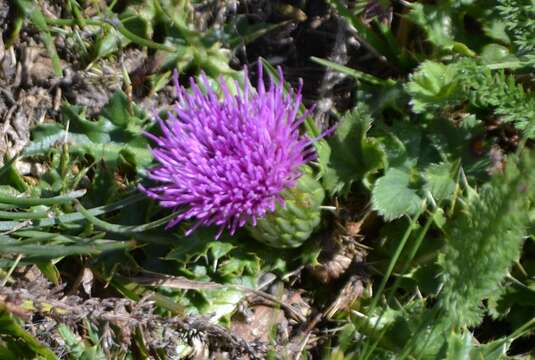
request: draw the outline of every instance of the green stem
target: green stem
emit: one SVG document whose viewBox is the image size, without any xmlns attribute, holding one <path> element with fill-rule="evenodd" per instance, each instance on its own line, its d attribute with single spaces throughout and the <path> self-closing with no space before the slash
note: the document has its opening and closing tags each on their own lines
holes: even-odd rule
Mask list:
<svg viewBox="0 0 535 360">
<path fill-rule="evenodd" d="M 170 52 L 175 52 L 176 49 L 144 38 L 137 35 L 131 32 L 120 22 L 119 22 L 116 27 L 119 32 L 127 38 L 132 41 L 140 45 L 159 50 Z"/>
<path fill-rule="evenodd" d="M 420 212 L 414 216 L 409 225 L 394 254 L 391 259 L 387 269 L 383 277 L 376 294 L 372 300 L 370 307 L 370 312 L 371 314 L 376 307 L 396 264 L 409 238 L 413 231 L 415 225 L 421 214 Z"/>
<path fill-rule="evenodd" d="M 387 303 L 391 300 L 397 289 L 401 280 L 403 274 L 405 274 L 407 270 L 415 256 L 423 241 L 433 221 L 436 210 L 428 218 L 423 228 L 420 232 L 418 237 L 414 243 L 400 273 L 400 276 L 396 277 L 396 278 L 387 298 Z M 377 338 L 372 345 L 369 351 L 370 356 L 381 340 L 385 332 L 381 332 Z M 378 317 L 377 324 L 384 314 L 384 312 Z"/>
<path fill-rule="evenodd" d="M 412 233 L 417 221 L 423 212 L 421 211 L 413 217 L 398 246 L 394 254 L 391 259 L 387 269 L 383 277 L 376 294 L 373 298 L 368 311 L 372 315 L 383 293 L 387 283 L 400 256 L 409 238 Z M 363 360 L 367 359 L 372 352 L 366 350 L 363 352 L 367 355 L 363 357 Z M 379 316 L 375 322 L 373 327 L 374 329 L 378 326 L 381 316 Z"/>
</svg>

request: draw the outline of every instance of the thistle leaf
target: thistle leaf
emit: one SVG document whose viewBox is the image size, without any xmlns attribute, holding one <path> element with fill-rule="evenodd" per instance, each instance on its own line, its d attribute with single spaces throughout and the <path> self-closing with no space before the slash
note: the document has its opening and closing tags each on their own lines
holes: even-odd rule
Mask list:
<svg viewBox="0 0 535 360">
<path fill-rule="evenodd" d="M 331 147 L 323 159 L 319 156 L 323 166 L 323 184 L 326 190 L 334 194 L 342 193 L 343 194 L 347 193 L 353 183 L 361 180 L 368 174 L 382 167 L 384 163 L 384 154 L 379 143 L 376 139 L 368 137 L 367 133 L 371 125 L 373 120 L 370 115 L 370 111 L 365 105 L 359 105 L 353 111 L 346 113 L 339 124 L 333 137 L 328 138 L 328 142 Z"/>
<path fill-rule="evenodd" d="M 513 263 L 519 259 L 521 247 L 529 224 L 528 211 L 529 200 L 535 181 L 532 161 L 524 160 L 517 166 L 511 162 L 503 175 L 497 176 L 489 183 L 482 187 L 479 196 L 470 201 L 462 213 L 447 228 L 446 244 L 438 261 L 443 270 L 443 290 L 440 297 L 439 307 L 454 326 L 469 326 L 478 324 L 482 316 L 482 301 L 497 291 Z"/>
</svg>

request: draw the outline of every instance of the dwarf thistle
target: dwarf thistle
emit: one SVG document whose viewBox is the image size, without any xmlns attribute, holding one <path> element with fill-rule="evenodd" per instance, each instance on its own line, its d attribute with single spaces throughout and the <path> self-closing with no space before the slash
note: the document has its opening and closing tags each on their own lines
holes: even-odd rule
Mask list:
<svg viewBox="0 0 535 360">
<path fill-rule="evenodd" d="M 149 177 L 159 184 L 153 187 L 141 189 L 150 197 L 159 201 L 161 206 L 181 211 L 167 226 L 172 226 L 184 220 L 191 219 L 195 221 L 188 234 L 200 226 L 219 226 L 218 238 L 226 227 L 232 236 L 238 228 L 248 225 L 254 238 L 277 247 L 298 247 L 310 234 L 319 221 L 319 210 L 324 194 L 320 184 L 309 174 L 304 174 L 305 164 L 314 157 L 312 141 L 299 133 L 299 128 L 307 115 L 298 115 L 301 104 L 301 84 L 295 94 L 291 92 L 284 93 L 283 73 L 279 68 L 280 82 L 276 83 L 271 79 L 268 89 L 263 82 L 262 65 L 258 66 L 259 78 L 256 91 L 245 82 L 243 89 L 235 82 L 236 94 L 232 94 L 224 80 L 220 78 L 219 85 L 223 95 L 219 97 L 209 84 L 207 78 L 203 74 L 198 82 L 190 80 L 190 92 L 180 85 L 175 74 L 175 81 L 178 100 L 167 120 L 158 119 L 162 133 L 161 137 L 147 134 L 156 144 L 152 152 L 159 165 L 149 171 Z"/>
</svg>

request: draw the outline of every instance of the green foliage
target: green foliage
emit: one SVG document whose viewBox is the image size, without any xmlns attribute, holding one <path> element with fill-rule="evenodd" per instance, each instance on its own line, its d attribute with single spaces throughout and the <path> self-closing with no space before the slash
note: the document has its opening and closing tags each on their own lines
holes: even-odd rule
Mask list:
<svg viewBox="0 0 535 360">
<path fill-rule="evenodd" d="M 372 208 L 383 216 L 385 220 L 390 221 L 404 216 L 417 214 L 422 208 L 423 200 L 428 199 L 435 203 L 451 200 L 457 179 L 458 169 L 458 161 L 441 160 L 440 153 L 432 143 L 432 139 L 427 132 L 409 123 L 399 122 L 391 128 L 384 127 L 378 131 L 381 147 L 385 154 L 387 168 L 384 175 L 376 179 L 371 195 Z"/>
<path fill-rule="evenodd" d="M 416 113 L 422 113 L 429 110 L 437 110 L 452 102 L 453 99 L 457 96 L 459 84 L 457 78 L 456 68 L 432 61 L 426 61 L 419 65 L 418 70 L 411 75 L 410 80 L 405 87 L 411 98 L 412 110 Z"/>
<path fill-rule="evenodd" d="M 329 0 L 328 3 L 342 15 L 359 33 L 366 42 L 375 52 L 380 54 L 397 65 L 403 67 L 408 67 L 409 61 L 397 42 L 390 29 L 384 28 L 380 28 L 381 31 L 374 31 L 364 24 L 364 23 L 360 17 L 360 14 L 352 12 L 341 0 Z"/>
<path fill-rule="evenodd" d="M 498 0 L 496 8 L 507 32 L 515 46 L 521 54 L 532 54 L 535 49 L 535 2 L 532 0 Z"/>
<path fill-rule="evenodd" d="M 451 13 L 452 13 L 451 1 L 443 1 L 437 5 L 431 5 L 419 3 L 415 3 L 411 4 L 411 9 L 408 18 L 422 27 L 427 33 L 427 40 L 439 48 L 453 48 L 454 38 L 453 30 L 455 29 L 452 23 Z"/>
<path fill-rule="evenodd" d="M 503 70 L 494 72 L 487 67 L 483 66 L 472 60 L 464 59 L 454 65 L 457 69 L 459 76 L 459 81 L 466 96 L 474 107 L 481 109 L 492 109 L 500 118 L 503 122 L 510 122 L 517 128 L 523 132 L 526 137 L 531 138 L 535 137 L 535 96 L 530 92 L 524 89 L 522 85 L 517 83 L 514 76 L 506 75 Z"/>
<path fill-rule="evenodd" d="M 57 358 L 53 352 L 46 346 L 42 344 L 33 336 L 23 329 L 21 325 L 21 321 L 5 309 L 3 304 L 0 304 L 0 354 L 4 358 L 9 359 L 32 358 L 36 358 L 50 360 L 56 360 Z"/>
<path fill-rule="evenodd" d="M 469 58 L 463 58 L 449 65 L 428 61 L 422 64 L 412 76 L 406 86 L 406 90 L 411 96 L 411 103 L 414 112 L 421 113 L 428 111 L 439 111 L 459 105 L 463 102 L 468 101 L 472 111 L 479 111 L 492 110 L 503 123 L 510 123 L 523 132 L 526 137 L 531 138 L 535 137 L 534 121 L 535 117 L 535 96 L 515 80 L 514 76 L 506 75 L 503 70 L 493 71 L 489 67 Z"/>
<path fill-rule="evenodd" d="M 66 142 L 67 148 L 70 153 L 80 156 L 90 155 L 95 162 L 103 161 L 116 164 L 121 161 L 135 168 L 140 168 L 148 165 L 152 160 L 148 147 L 148 141 L 142 134 L 143 128 L 147 125 L 148 118 L 140 108 L 129 102 L 126 96 L 122 91 L 118 91 L 112 96 L 107 104 L 102 109 L 96 121 L 87 119 L 84 113 L 84 109 L 75 105 L 65 104 L 62 108 L 64 123 L 44 124 L 38 126 L 33 130 L 33 143 L 24 150 L 27 156 L 42 154 L 48 151 L 57 143 Z"/>
<path fill-rule="evenodd" d="M 32 1 L 26 0 L 18 0 L 14 2 L 25 16 L 29 17 L 33 24 L 39 31 L 51 59 L 54 72 L 56 76 L 62 76 L 62 70 L 60 60 L 54 43 L 54 39 L 51 34 L 44 15 L 40 8 Z"/>
<path fill-rule="evenodd" d="M 482 301 L 498 291 L 502 282 L 508 273 L 513 263 L 519 259 L 521 246 L 525 237 L 529 222 L 528 211 L 535 182 L 532 160 L 525 159 L 517 166 L 511 160 L 503 176 L 497 176 L 489 183 L 483 186 L 478 196 L 469 200 L 462 212 L 447 228 L 446 244 L 439 258 L 439 262 L 443 270 L 442 280 L 444 285 L 440 297 L 439 307 L 454 326 L 470 326 L 479 324 L 482 316 Z"/>
<path fill-rule="evenodd" d="M 45 46 L 56 76 L 68 68 L 80 71 L 82 78 L 108 64 L 123 66 L 123 85 L 97 114 L 89 116 L 81 105 L 66 103 L 44 115 L 45 120 L 32 129 L 32 140 L 17 158 L 6 158 L 0 172 L 0 281 L 14 287 L 21 271 L 39 272 L 54 285 L 69 283 L 67 290 L 76 293 L 78 272 L 94 274 L 93 298 L 117 296 L 139 301 L 151 298 L 164 325 L 168 315 L 197 315 L 228 326 L 239 304 L 247 305 L 249 290 L 272 278 L 276 286 L 261 288 L 278 299 L 270 288 L 285 288 L 281 301 L 306 317 L 306 322 L 280 321 L 281 333 L 276 335 L 277 351 L 304 344 L 295 336 L 333 301 L 339 311 L 315 324 L 311 334 L 322 333 L 322 359 L 514 359 L 507 353 L 533 351 L 524 343 L 514 346 L 517 338 L 533 334 L 535 311 L 534 160 L 530 150 L 535 134 L 535 104 L 531 73 L 535 58 L 535 0 L 351 1 L 331 0 L 327 2 L 348 24 L 337 29 L 356 35 L 364 60 L 349 50 L 350 61 L 343 65 L 311 56 L 311 60 L 356 81 L 356 106 L 340 117 L 334 133 L 315 142 L 320 173 L 322 209 L 314 213 L 313 226 L 320 230 L 300 248 L 272 250 L 243 231 L 214 240 L 217 228 L 201 228 L 186 237 L 183 233 L 193 225 L 187 222 L 171 230 L 161 226 L 174 215 L 134 190 L 152 161 L 144 131 L 153 131 L 153 123 L 134 101 L 143 92 L 158 96 L 156 104 L 170 99 L 163 89 L 175 67 L 183 78 L 206 71 L 210 87 L 221 74 L 233 92 L 234 79 L 243 80 L 235 64 L 258 55 L 255 47 L 245 46 L 256 39 L 273 41 L 269 33 L 279 28 L 300 35 L 316 25 L 314 0 L 301 9 L 294 5 L 265 2 L 266 7 L 216 8 L 225 2 L 146 0 L 99 2 L 69 0 L 55 5 L 63 18 L 51 18 L 41 2 L 16 0 L 12 19 L 4 31 L 8 47 L 33 39 Z M 144 329 L 137 329 L 129 345 L 114 337 L 121 324 L 102 321 L 118 343 L 110 345 L 89 321 L 69 327 L 60 323 L 54 331 L 67 359 L 103 359 L 120 346 L 121 358 L 148 357 L 167 358 L 163 348 L 155 351 Z M 0 297 L 0 359 L 57 358 L 50 349 L 25 330 L 23 323 Z M 263 229 L 275 243 L 298 235 L 307 239 L 311 225 L 300 220 L 300 209 L 291 204 L 275 224 L 265 221 Z M 313 267 L 333 268 L 341 275 L 325 285 L 310 277 Z M 363 293 L 351 297 L 352 305 L 344 306 L 343 295 L 357 277 Z M 127 75 L 128 51 L 143 52 L 143 62 Z M 304 129 L 312 139 L 321 135 L 309 116 Z M 301 61 L 303 41 L 294 41 L 291 54 Z M 355 238 L 348 225 L 365 214 Z M 0 113 L 11 90 L 8 86 L 0 95 Z M 262 58 L 266 71 L 277 79 L 277 70 Z M 42 165 L 40 169 L 21 170 L 21 162 Z M 183 349 L 171 349 L 185 356 L 191 345 L 184 338 Z M 263 308 L 253 315 L 253 326 L 262 321 Z M 280 9 L 301 11 L 288 18 Z M 305 55 L 318 55 L 307 43 Z M 304 349 L 301 358 L 315 357 Z M 353 245 L 359 256 L 350 259 Z M 341 251 L 330 254 L 334 243 Z M 208 18 L 197 17 L 207 9 Z M 272 8 L 274 16 L 264 17 Z"/>
<path fill-rule="evenodd" d="M 106 357 L 100 346 L 96 345 L 91 345 L 87 344 L 76 334 L 67 326 L 63 324 L 58 324 L 58 333 L 62 338 L 65 343 L 65 347 L 67 351 L 68 357 L 69 359 L 92 360 L 105 360 Z"/>
<path fill-rule="evenodd" d="M 440 202 L 440 201 L 450 199 L 454 192 L 456 185 L 454 180 L 457 172 L 457 168 L 456 164 L 452 164 L 445 162 L 437 164 L 433 164 L 426 168 L 424 176 L 425 181 L 424 190 L 432 195 L 435 201 Z"/>
<path fill-rule="evenodd" d="M 372 194 L 372 201 L 374 210 L 378 211 L 388 222 L 404 215 L 413 215 L 421 209 L 422 205 L 422 200 L 417 194 L 415 190 L 409 186 L 410 180 L 410 174 L 400 169 L 392 168 L 385 173 L 385 175 L 376 181 Z"/>
<path fill-rule="evenodd" d="M 372 119 L 369 108 L 364 105 L 360 105 L 344 115 L 337 126 L 335 133 L 327 139 L 328 147 L 325 154 L 320 155 L 320 162 L 323 170 L 322 181 L 325 189 L 333 194 L 347 194 L 351 189 L 352 184 L 366 178 L 370 174 L 383 166 L 384 159 L 384 155 L 377 140 L 368 136 L 367 133 L 372 124 Z"/>
</svg>

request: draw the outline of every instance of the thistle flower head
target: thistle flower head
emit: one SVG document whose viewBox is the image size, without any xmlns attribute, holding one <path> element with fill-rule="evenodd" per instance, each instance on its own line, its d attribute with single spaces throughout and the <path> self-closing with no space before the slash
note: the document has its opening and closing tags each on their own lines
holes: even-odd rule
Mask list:
<svg viewBox="0 0 535 360">
<path fill-rule="evenodd" d="M 280 80 L 276 85 L 272 79 L 267 89 L 264 83 L 260 64 L 257 91 L 248 86 L 246 73 L 243 89 L 235 82 L 236 94 L 232 94 L 222 77 L 218 83 L 223 94 L 220 98 L 209 84 L 204 74 L 198 83 L 191 78 L 190 92 L 180 85 L 175 73 L 177 101 L 167 120 L 158 119 L 162 132 L 161 136 L 146 134 L 157 144 L 151 151 L 159 164 L 149 171 L 149 177 L 157 183 L 153 188 L 141 188 L 150 197 L 159 201 L 161 206 L 178 210 L 180 214 L 168 223 L 168 228 L 186 219 L 195 220 L 195 225 L 188 230 L 188 234 L 201 225 L 217 225 L 220 229 L 218 237 L 226 227 L 232 234 L 250 220 L 254 227 L 257 219 L 275 210 L 278 203 L 284 205 L 282 191 L 293 186 L 301 175 L 300 167 L 313 157 L 313 150 L 309 139 L 299 134 L 299 127 L 303 122 L 306 115 L 298 116 L 301 100 L 301 83 L 296 93 L 283 94 L 283 72 L 279 69 Z"/>
</svg>

